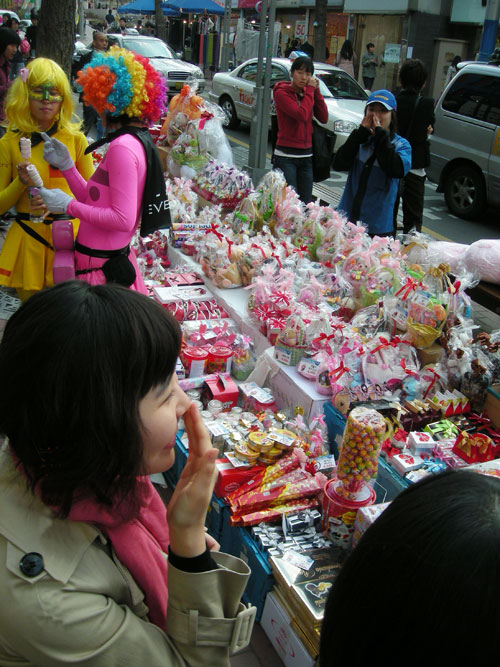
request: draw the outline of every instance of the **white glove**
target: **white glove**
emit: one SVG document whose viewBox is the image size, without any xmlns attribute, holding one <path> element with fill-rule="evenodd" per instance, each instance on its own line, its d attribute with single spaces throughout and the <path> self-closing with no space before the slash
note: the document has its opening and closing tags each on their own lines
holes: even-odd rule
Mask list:
<svg viewBox="0 0 500 667">
<path fill-rule="evenodd" d="M 40 190 L 40 194 L 49 211 L 55 213 L 65 213 L 70 202 L 74 199 L 59 189 L 50 189 L 43 187 Z"/>
<path fill-rule="evenodd" d="M 55 138 L 49 137 L 46 133 L 42 132 L 41 135 L 44 141 L 43 158 L 51 165 L 63 171 L 71 169 L 74 163 L 66 146 L 60 141 Z"/>
</svg>

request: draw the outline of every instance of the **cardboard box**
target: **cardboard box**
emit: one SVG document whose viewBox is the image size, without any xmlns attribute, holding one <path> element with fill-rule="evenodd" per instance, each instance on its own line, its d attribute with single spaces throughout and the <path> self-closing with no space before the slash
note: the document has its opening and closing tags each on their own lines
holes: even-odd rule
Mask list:
<svg viewBox="0 0 500 667">
<path fill-rule="evenodd" d="M 417 349 L 417 356 L 422 366 L 433 364 L 437 363 L 442 355 L 444 354 L 444 348 L 438 343 L 434 343 L 427 348 L 423 349 Z"/>
<path fill-rule="evenodd" d="M 490 419 L 497 429 L 500 429 L 500 384 L 495 384 L 489 387 L 488 387 L 485 404 L 483 409 L 487 414 Z"/>
<path fill-rule="evenodd" d="M 167 171 L 167 160 L 170 152 L 170 148 L 165 146 L 156 145 L 163 171 Z"/>
<path fill-rule="evenodd" d="M 215 399 L 219 400 L 223 405 L 223 411 L 229 411 L 238 404 L 237 403 L 239 393 L 237 384 L 226 374 L 221 375 L 210 376 L 205 379 L 201 399 L 205 408 L 210 400 Z"/>
<path fill-rule="evenodd" d="M 271 592 L 267 594 L 261 621 L 261 626 L 286 667 L 313 667 L 315 662 L 290 626 L 290 618 L 278 601 L 274 593 Z"/>
<path fill-rule="evenodd" d="M 235 468 L 227 458 L 221 458 L 216 460 L 217 478 L 214 489 L 214 494 L 220 498 L 224 497 L 241 486 L 244 483 L 256 475 L 264 467 L 259 465 Z"/>
</svg>

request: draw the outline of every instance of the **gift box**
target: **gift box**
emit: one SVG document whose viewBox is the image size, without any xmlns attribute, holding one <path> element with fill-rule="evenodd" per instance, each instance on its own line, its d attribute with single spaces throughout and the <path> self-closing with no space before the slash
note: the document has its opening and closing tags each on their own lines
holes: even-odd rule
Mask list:
<svg viewBox="0 0 500 667">
<path fill-rule="evenodd" d="M 257 464 L 251 467 L 241 467 L 235 468 L 227 458 L 221 458 L 216 460 L 217 477 L 214 489 L 215 495 L 220 498 L 224 497 L 238 488 L 243 484 L 256 475 L 260 471 L 265 467 Z"/>
<path fill-rule="evenodd" d="M 493 444 L 490 437 L 482 433 L 470 433 L 462 431 L 457 438 L 452 451 L 467 463 L 484 462 L 495 458 Z"/>
<path fill-rule="evenodd" d="M 390 504 L 390 502 L 387 502 L 360 508 L 357 510 L 356 519 L 354 525 L 354 530 L 352 538 L 352 544 L 354 548 L 361 538 L 361 537 Z"/>
<path fill-rule="evenodd" d="M 459 433 L 459 429 L 452 421 L 448 420 L 441 420 L 441 421 L 429 424 L 424 428 L 424 432 L 425 432 L 431 435 L 435 441 L 440 440 L 445 440 L 456 439 Z"/>
<path fill-rule="evenodd" d="M 228 374 L 220 374 L 206 378 L 203 386 L 201 399 L 205 409 L 210 400 L 217 399 L 223 404 L 223 411 L 227 412 L 236 406 L 238 398 L 238 387 Z"/>
<path fill-rule="evenodd" d="M 433 438 L 429 433 L 423 432 L 416 432 L 414 431 L 409 433 L 407 443 L 408 448 L 412 454 L 419 455 L 419 456 L 426 455 L 430 456 L 433 450 L 435 442 Z"/>
<path fill-rule="evenodd" d="M 410 471 L 415 470 L 423 466 L 424 460 L 420 456 L 411 454 L 407 449 L 406 451 L 400 454 L 395 454 L 389 461 L 392 466 L 397 472 L 403 476 Z"/>
</svg>

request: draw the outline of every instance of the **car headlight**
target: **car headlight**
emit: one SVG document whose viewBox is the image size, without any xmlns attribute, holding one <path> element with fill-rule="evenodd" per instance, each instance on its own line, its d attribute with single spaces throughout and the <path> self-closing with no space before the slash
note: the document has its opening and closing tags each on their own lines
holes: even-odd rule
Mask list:
<svg viewBox="0 0 500 667">
<path fill-rule="evenodd" d="M 351 121 L 347 121 L 339 120 L 334 123 L 334 132 L 339 133 L 350 134 L 355 128 L 356 130 L 359 125 Z"/>
<path fill-rule="evenodd" d="M 204 79 L 204 75 L 201 69 L 197 68 L 193 73 L 193 76 L 198 79 Z"/>
</svg>

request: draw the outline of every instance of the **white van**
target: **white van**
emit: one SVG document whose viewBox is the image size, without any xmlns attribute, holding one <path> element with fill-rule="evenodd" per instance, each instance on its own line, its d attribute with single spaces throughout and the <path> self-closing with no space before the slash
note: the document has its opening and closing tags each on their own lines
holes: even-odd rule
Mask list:
<svg viewBox="0 0 500 667">
<path fill-rule="evenodd" d="M 460 69 L 444 91 L 437 103 L 435 111 L 436 120 L 434 133 L 431 137 L 431 164 L 427 171 L 429 179 L 438 184 L 437 192 L 444 192 L 446 203 L 452 213 L 464 219 L 475 219 L 484 211 L 488 205 L 500 206 L 500 67 L 494 64 L 470 63 Z"/>
</svg>

